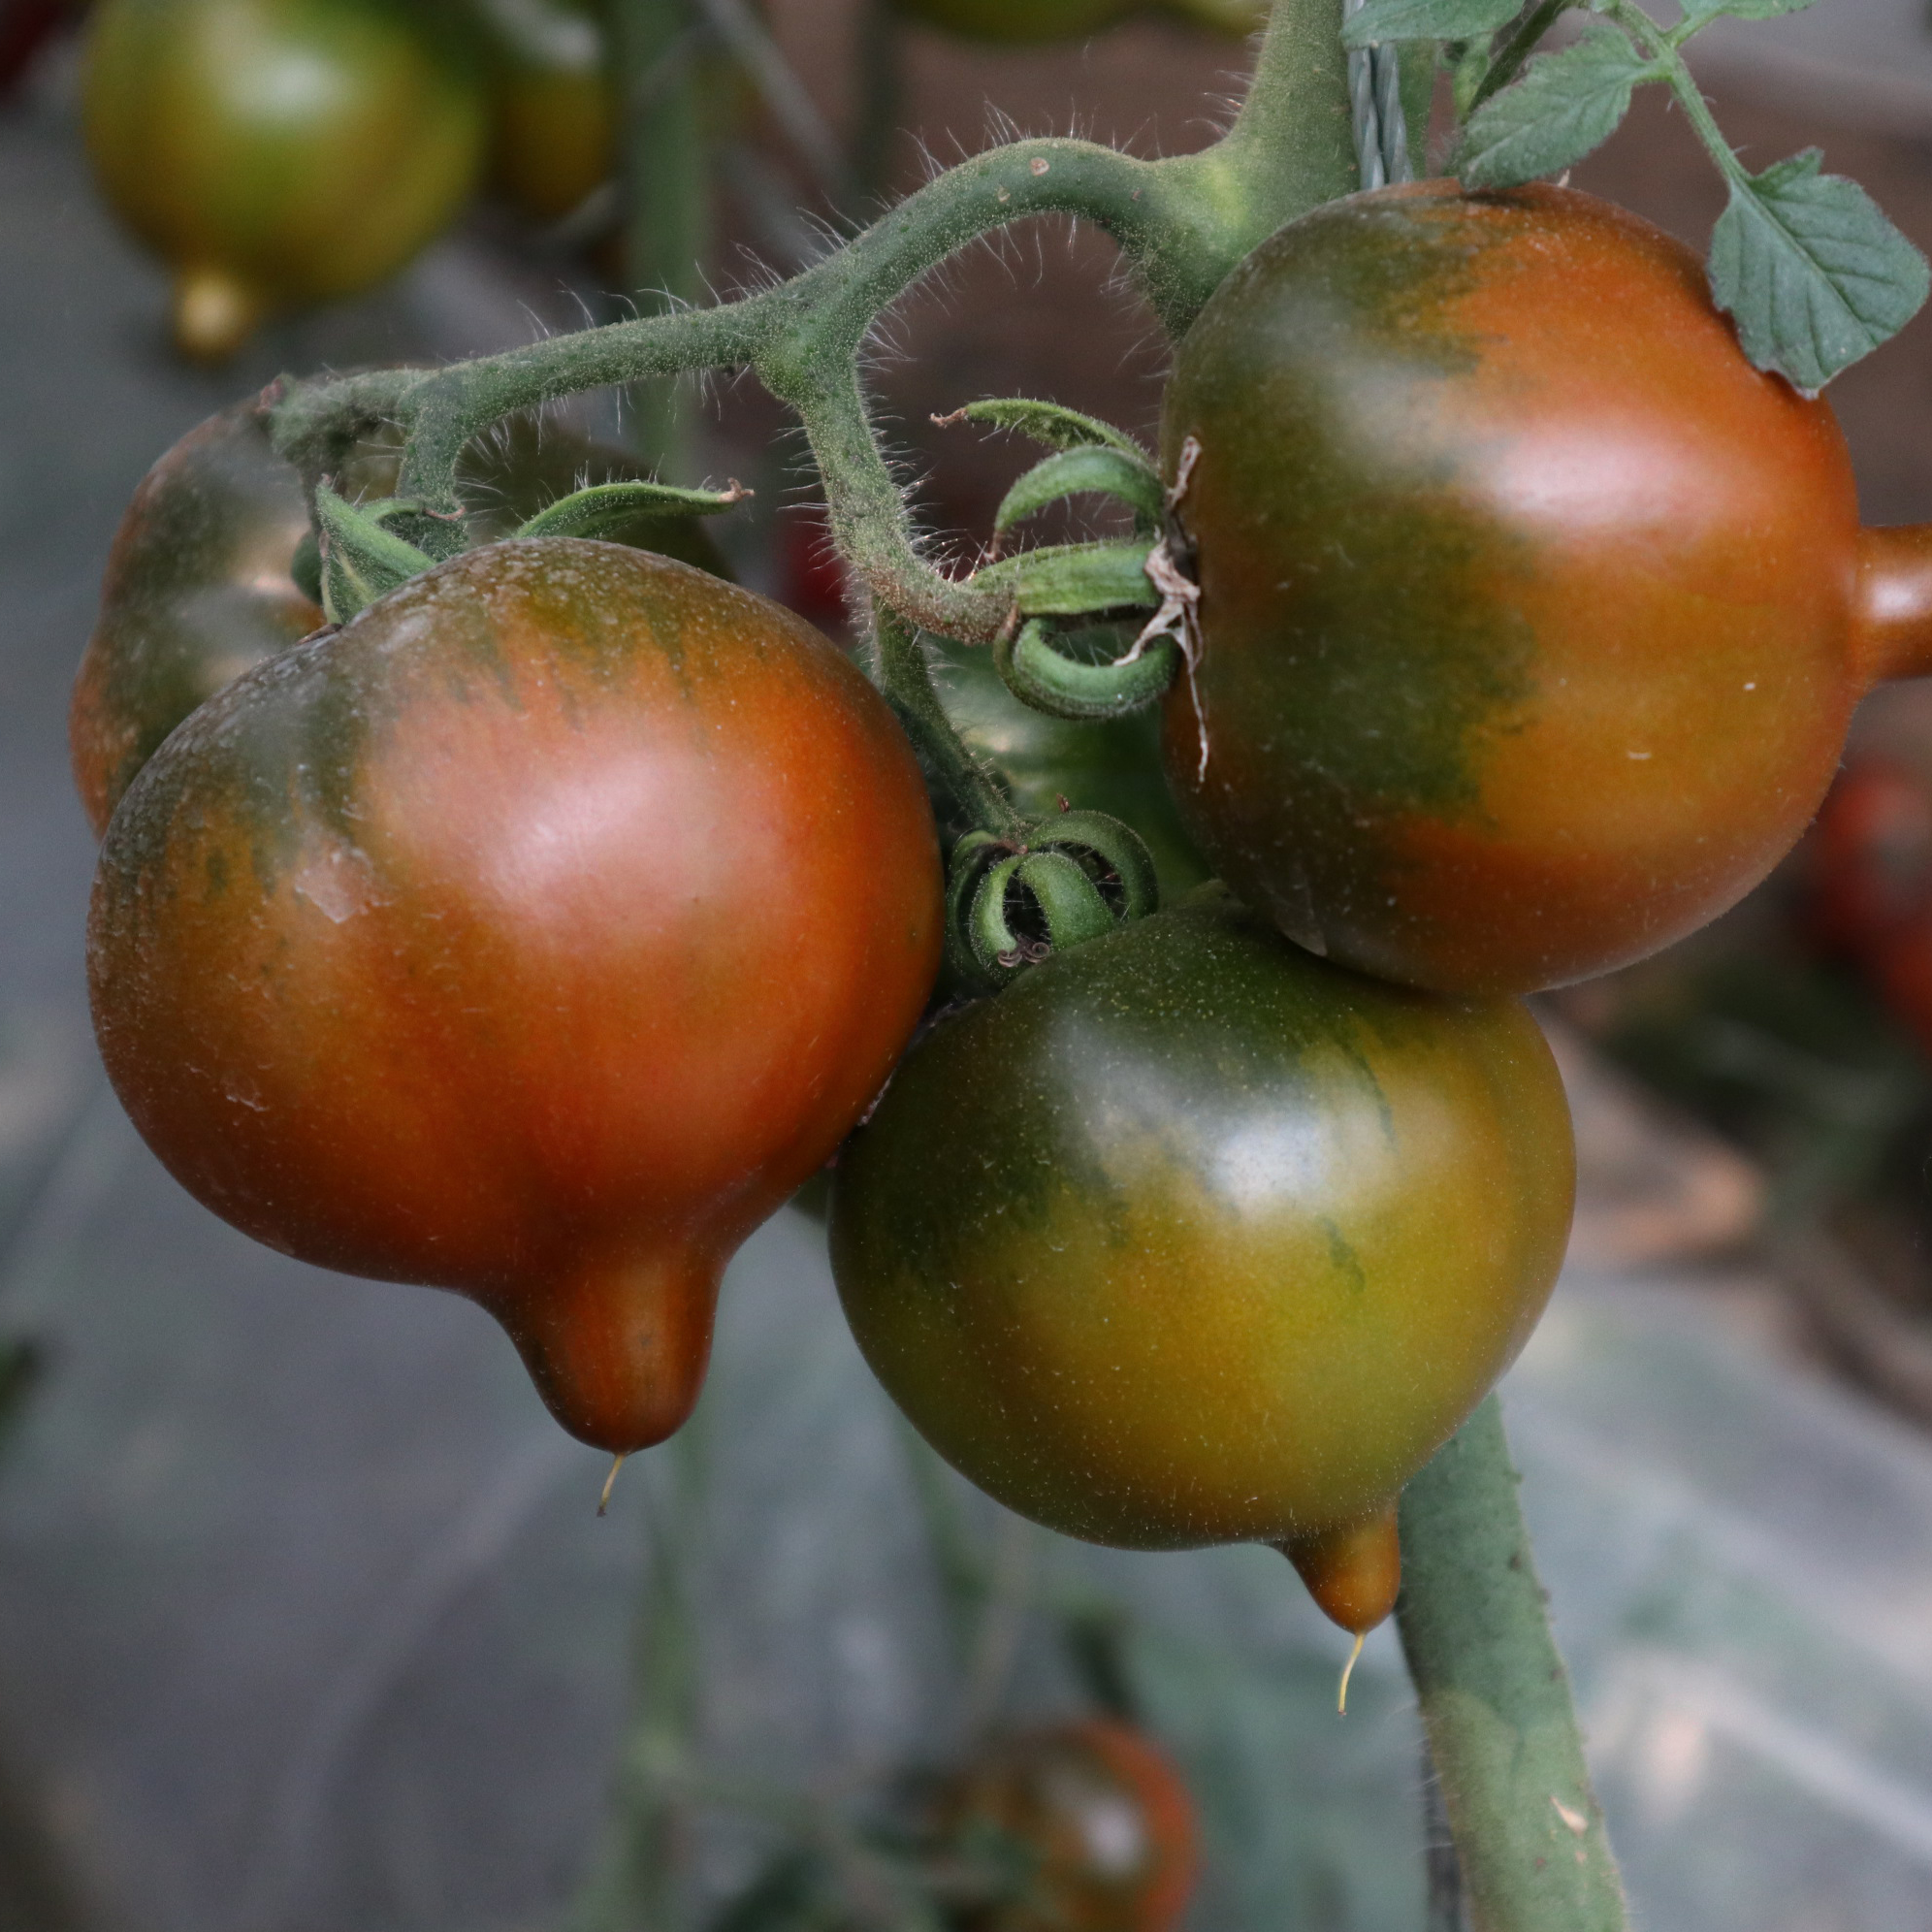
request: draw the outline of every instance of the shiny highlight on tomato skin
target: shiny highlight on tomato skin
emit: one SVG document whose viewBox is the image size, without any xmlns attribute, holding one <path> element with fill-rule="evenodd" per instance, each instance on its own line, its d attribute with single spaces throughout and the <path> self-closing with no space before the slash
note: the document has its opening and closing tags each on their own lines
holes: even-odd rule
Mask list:
<svg viewBox="0 0 1932 1932">
<path fill-rule="evenodd" d="M 1281 229 L 1223 283 L 1180 347 L 1162 430 L 1169 477 L 1196 450 L 1179 515 L 1198 549 L 1202 650 L 1167 700 L 1165 763 L 1190 828 L 1224 877 L 1298 940 L 1364 971 L 1447 991 L 1521 992 L 1597 974 L 1666 945 L 1731 905 L 1788 850 L 1824 795 L 1853 705 L 1875 677 L 1925 668 L 1927 531 L 1860 531 L 1852 468 L 1832 411 L 1747 363 L 1690 251 L 1630 215 L 1586 195 L 1546 185 L 1476 196 L 1432 181 L 1343 199 Z"/>
<path fill-rule="evenodd" d="M 247 1233 L 303 1259 L 353 1273 L 443 1286 L 471 1296 L 504 1323 L 564 1426 L 612 1452 L 661 1440 L 687 1414 L 702 1378 L 719 1273 L 738 1242 L 826 1159 L 886 1077 L 918 1016 L 938 966 L 941 910 L 937 842 L 916 760 L 885 703 L 826 639 L 773 604 L 668 560 L 608 544 L 545 538 L 467 552 L 372 605 L 350 625 L 260 665 L 202 708 L 145 766 L 109 826 L 89 927 L 96 1031 L 116 1091 L 148 1143 L 191 1193 Z"/>
<path fill-rule="evenodd" d="M 1562 1087 L 1534 1021 L 1513 1001 L 1449 1000 L 1379 983 L 1310 957 L 1215 887 L 1183 904 L 1048 960 L 999 996 L 941 1024 L 915 1048 L 837 1166 L 830 1228 L 834 1276 L 861 1351 L 916 1427 L 954 1466 L 1009 1507 L 1061 1531 L 1107 1544 L 1157 1550 L 1247 1540 L 1293 1543 L 1380 1510 L 1468 1413 L 1526 1340 L 1562 1263 L 1574 1185 L 1571 1135 Z"/>
</svg>

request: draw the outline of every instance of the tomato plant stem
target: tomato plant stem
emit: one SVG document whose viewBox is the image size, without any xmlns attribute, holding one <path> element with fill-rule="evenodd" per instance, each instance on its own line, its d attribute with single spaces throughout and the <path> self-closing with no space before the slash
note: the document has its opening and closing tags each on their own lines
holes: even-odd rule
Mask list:
<svg viewBox="0 0 1932 1932">
<path fill-rule="evenodd" d="M 1091 219 L 1119 244 L 1167 331 L 1177 338 L 1231 267 L 1277 225 L 1356 185 L 1338 0 L 1276 0 L 1243 107 L 1222 140 L 1199 153 L 1147 162 L 1087 141 L 1035 139 L 996 148 L 947 171 L 831 256 L 789 281 L 709 307 L 650 315 L 396 381 L 355 377 L 295 389 L 275 409 L 275 442 L 312 488 L 358 421 L 398 420 L 409 435 L 399 493 L 443 518 L 457 509 L 454 469 L 463 445 L 509 413 L 589 389 L 708 369 L 747 367 L 801 418 L 825 488 L 834 541 L 872 590 L 915 625 L 978 642 L 991 639 L 1011 608 L 1008 595 L 944 576 L 919 557 L 900 492 L 883 453 L 858 379 L 857 361 L 879 317 L 939 263 L 986 233 L 1045 214 Z M 404 533 L 435 556 L 461 544 L 461 526 L 424 520 Z"/>
<path fill-rule="evenodd" d="M 1621 1885 L 1584 1757 L 1566 1673 L 1552 1638 L 1497 1400 L 1493 1395 L 1407 1488 L 1400 1509 L 1404 1579 L 1397 1615 L 1459 1859 L 1472 1932 L 1624 1932 L 1626 1922 Z"/>
<path fill-rule="evenodd" d="M 621 177 L 625 215 L 624 263 L 628 292 L 643 313 L 659 313 L 690 305 L 703 297 L 702 268 L 710 226 L 709 166 L 703 118 L 699 63 L 702 35 L 691 0 L 620 0 L 615 9 L 615 37 L 626 101 Z M 632 443 L 657 474 L 683 477 L 690 473 L 689 412 L 676 382 L 660 376 L 641 379 L 631 387 Z"/>
</svg>

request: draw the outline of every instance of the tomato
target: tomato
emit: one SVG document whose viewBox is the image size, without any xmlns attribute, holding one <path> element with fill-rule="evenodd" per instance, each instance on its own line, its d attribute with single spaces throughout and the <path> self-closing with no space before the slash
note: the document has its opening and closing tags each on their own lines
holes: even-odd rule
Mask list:
<svg viewBox="0 0 1932 1932">
<path fill-rule="evenodd" d="M 1571 1137 L 1562 1084 L 1535 1024 L 1515 1001 L 1447 999 L 1365 979 L 1298 950 L 1217 886 L 1047 960 L 999 995 L 939 1024 L 910 1054 L 835 1170 L 829 1242 L 840 1294 L 862 1353 L 916 1427 L 956 1468 L 1007 1506 L 1060 1531 L 1110 1545 L 1159 1550 L 1248 1540 L 1313 1546 L 1385 1518 L 1398 1490 L 1468 1413 L 1521 1347 L 1548 1294 L 1563 1252 L 1573 1186 Z"/>
<path fill-rule="evenodd" d="M 1186 1910 L 1200 1861 L 1194 1807 L 1185 1786 L 1166 1755 L 1142 1731 L 1114 1720 L 1095 1718 L 1000 1739 L 942 1790 L 937 1807 L 943 1836 L 968 1860 L 978 1854 L 1013 1874 L 988 1904 L 953 1915 L 967 1932 L 1173 1932 Z"/>
<path fill-rule="evenodd" d="M 579 207 L 613 173 L 617 134 L 617 101 L 604 24 L 596 9 L 577 0 L 485 0 L 478 9 L 491 49 L 491 184 L 524 213 L 538 221 L 557 221 Z"/>
<path fill-rule="evenodd" d="M 1202 884 L 1208 873 L 1181 825 L 1161 772 L 1156 721 L 1150 712 L 1102 724 L 1063 721 L 1032 709 L 1011 695 L 995 671 L 991 651 L 940 640 L 934 677 L 947 714 L 971 749 L 993 763 L 1008 780 L 1015 805 L 1029 819 L 1050 819 L 1063 798 L 1079 809 L 1104 812 L 1127 821 L 1144 839 L 1154 858 L 1163 896 L 1171 899 Z"/>
<path fill-rule="evenodd" d="M 1692 253 L 1622 210 L 1549 185 L 1470 197 L 1435 181 L 1345 198 L 1277 231 L 1217 289 L 1180 346 L 1164 411 L 1163 455 L 1171 482 L 1191 460 L 1177 514 L 1198 554 L 1199 660 L 1166 701 L 1166 763 L 1188 823 L 1222 877 L 1304 944 L 1368 972 L 1440 990 L 1508 992 L 1574 982 L 1650 953 L 1729 907 L 1789 848 L 1824 795 L 1855 699 L 1877 678 L 1932 664 L 1932 532 L 1860 530 L 1850 460 L 1830 408 L 1746 362 Z"/>
<path fill-rule="evenodd" d="M 164 454 L 139 487 L 117 533 L 106 572 L 99 619 L 82 658 L 70 714 L 70 747 L 78 789 L 97 837 L 134 775 L 182 719 L 249 665 L 298 641 L 324 622 L 322 611 L 292 582 L 289 566 L 309 526 L 296 471 L 273 451 L 261 403 L 249 400 L 206 420 Z M 551 500 L 584 484 L 636 476 L 641 471 L 627 458 L 553 427 L 520 418 L 467 451 L 460 469 L 474 536 L 483 541 L 503 537 Z M 724 565 L 698 524 L 684 518 L 638 518 L 624 538 L 724 575 Z M 390 443 L 365 446 L 339 482 L 353 497 L 393 495 L 400 451 Z"/>
<path fill-rule="evenodd" d="M 887 706 L 829 641 L 770 602 L 660 556 L 606 543 L 538 538 L 470 551 L 410 581 L 346 625 L 254 667 L 199 709 L 147 762 L 114 815 L 102 852 L 89 928 L 89 972 L 97 1037 L 116 1093 L 148 1143 L 191 1194 L 238 1227 L 286 1253 L 350 1273 L 438 1285 L 471 1296 L 504 1324 L 558 1419 L 582 1439 L 619 1453 L 661 1439 L 689 1411 L 703 1372 L 719 1273 L 734 1247 L 828 1156 L 892 1068 L 933 983 L 941 945 L 940 860 L 918 767 Z"/>
<path fill-rule="evenodd" d="M 456 38 L 400 0 L 101 0 L 89 30 L 84 89 L 86 138 L 98 183 L 120 219 L 176 270 L 175 338 L 187 355 L 214 360 L 233 352 L 268 312 L 348 295 L 390 276 L 449 222 L 476 183 L 483 160 L 483 94 Z"/>
</svg>

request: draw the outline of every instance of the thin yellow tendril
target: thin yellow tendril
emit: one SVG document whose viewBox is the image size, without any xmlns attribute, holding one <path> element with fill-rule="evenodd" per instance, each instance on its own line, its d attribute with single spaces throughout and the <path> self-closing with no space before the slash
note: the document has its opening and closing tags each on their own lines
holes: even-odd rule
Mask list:
<svg viewBox="0 0 1932 1932">
<path fill-rule="evenodd" d="M 616 1455 L 603 1486 L 596 1511 L 598 1517 L 604 1517 L 619 1473 L 627 1458 L 628 1452 L 621 1452 Z"/>
<path fill-rule="evenodd" d="M 1340 1675 L 1337 1698 L 1337 1713 L 1345 1716 L 1347 1694 L 1352 1674 L 1364 1648 L 1366 1633 L 1358 1632 L 1355 1636 L 1352 1650 Z"/>
</svg>

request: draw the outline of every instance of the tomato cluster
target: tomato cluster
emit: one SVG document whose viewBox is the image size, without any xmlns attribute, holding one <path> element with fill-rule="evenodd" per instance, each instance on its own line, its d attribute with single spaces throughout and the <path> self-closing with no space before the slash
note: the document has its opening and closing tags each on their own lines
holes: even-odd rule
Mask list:
<svg viewBox="0 0 1932 1932">
<path fill-rule="evenodd" d="M 565 1426 L 619 1453 L 662 1437 L 695 1399 L 721 1266 L 745 1234 L 839 1149 L 828 1237 L 839 1291 L 861 1350 L 914 1423 L 956 1466 L 1011 1507 L 1068 1533 L 1139 1549 L 1260 1540 L 1284 1549 L 1332 1618 L 1358 1633 L 1387 1615 L 1400 1579 L 1394 1501 L 1522 1347 L 1560 1268 L 1574 1186 L 1569 1120 L 1554 1063 L 1519 995 L 1652 950 L 1727 905 L 1780 855 L 1818 806 L 1856 695 L 1932 649 L 1926 534 L 1861 531 L 1830 411 L 1748 365 L 1686 252 L 1627 215 L 1559 188 L 1472 197 L 1435 183 L 1350 198 L 1285 227 L 1235 271 L 1181 344 L 1166 405 L 1165 625 L 1184 641 L 1158 752 L 1146 719 L 1074 724 L 1018 708 L 976 653 L 945 646 L 932 668 L 963 743 L 1003 766 L 1007 829 L 977 827 L 958 764 L 918 763 L 893 712 L 830 642 L 778 607 L 658 551 L 495 530 L 330 629 L 297 585 L 304 501 L 249 408 L 217 418 L 162 462 L 129 512 L 76 703 L 76 768 L 104 836 L 89 959 L 108 1069 L 142 1132 L 191 1191 L 260 1239 L 330 1267 L 459 1289 L 499 1316 Z M 925 1014 L 949 921 L 928 787 L 1004 932 L 1057 868 L 1108 930 L 1015 944 L 997 991 Z M 1144 832 L 1169 909 L 1135 915 L 1102 808 Z M 379 448 L 350 494 L 386 489 Z"/>
</svg>

